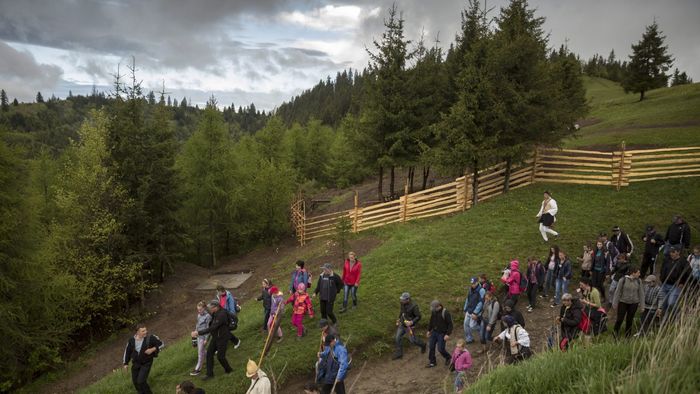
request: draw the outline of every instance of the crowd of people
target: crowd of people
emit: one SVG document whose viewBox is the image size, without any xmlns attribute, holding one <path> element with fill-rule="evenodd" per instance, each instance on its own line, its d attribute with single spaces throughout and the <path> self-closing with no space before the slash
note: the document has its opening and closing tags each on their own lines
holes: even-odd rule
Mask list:
<svg viewBox="0 0 700 394">
<path fill-rule="evenodd" d="M 498 287 L 484 273 L 471 278 L 462 308 L 464 337 L 457 340 L 452 352 L 448 351 L 447 344 L 454 331 L 454 317 L 441 301 L 432 299 L 424 341 L 418 330 L 422 317 L 418 304 L 407 291 L 398 296 L 399 312 L 396 321 L 394 360 L 403 358 L 403 338 L 429 356 L 426 368 L 438 366 L 437 353 L 444 359 L 444 364 L 454 372 L 454 388 L 459 394 L 465 386 L 466 374 L 473 364 L 467 345 L 479 341 L 478 353 L 495 352 L 507 363 L 516 363 L 528 359 L 533 353 L 524 315 L 518 309 L 518 303 L 527 302 L 526 312 L 531 313 L 542 304 L 558 309 L 555 325 L 550 330 L 549 345 L 564 351 L 583 336 L 597 335 L 607 330 L 607 315 L 615 310 L 614 335 L 628 337 L 648 334 L 660 324 L 673 321 L 685 288 L 700 286 L 700 246 L 696 246 L 689 255 L 683 253 L 690 250 L 690 227 L 678 214 L 662 237 L 650 224 L 640 238 L 644 246 L 643 253 L 635 253 L 634 240 L 617 225 L 612 228 L 612 237 L 602 232 L 594 242 L 584 244 L 582 255 L 575 257 L 580 269 L 580 279 L 574 292 L 568 292 L 575 270 L 571 257 L 556 245 L 548 246 L 547 258 L 528 257 L 526 266 L 516 259 L 509 262 L 500 279 L 502 286 Z M 308 334 L 304 320 L 315 316 L 312 299 L 317 297 L 320 313 L 320 342 L 315 365 L 315 379 L 304 388 L 306 393 L 345 393 L 345 380 L 353 360 L 338 332 L 338 318 L 334 312 L 336 298 L 342 293 L 341 314 L 358 307 L 358 289 L 362 273 L 362 264 L 351 251 L 343 265 L 342 276 L 335 273 L 331 263 L 323 264 L 315 285 L 304 261 L 297 261 L 286 294 L 269 279 L 264 279 L 258 301 L 262 302 L 262 330 L 267 333 L 263 354 L 267 353 L 272 345 L 283 341 L 282 321 L 285 317 L 285 305 L 291 304 L 291 323 L 299 340 Z M 206 364 L 205 380 L 214 377 L 214 356 L 227 374 L 232 371 L 226 357 L 229 341 L 236 349 L 242 341 L 233 334 L 237 325 L 240 306 L 229 290 L 219 285 L 216 300 L 198 303 L 195 329 L 191 333 L 193 347 L 197 348 L 197 362 L 190 375 L 197 376 Z M 154 359 L 164 345 L 157 336 L 149 334 L 144 325 L 139 325 L 133 338 L 129 340 L 124 355 L 124 369 L 131 361 L 133 383 L 138 393 L 150 393 L 147 378 Z M 559 206 L 546 191 L 538 216 L 543 241 L 549 243 L 548 235 L 560 236 L 552 229 Z M 272 392 L 270 379 L 253 360 L 248 361 L 245 375 L 251 379 L 249 394 L 266 394 Z M 176 387 L 178 393 L 204 393 L 186 380 Z M 640 314 L 638 331 L 633 329 L 638 310 Z M 659 255 L 664 257 L 658 272 L 656 261 Z M 633 263 L 641 259 L 641 268 Z"/>
</svg>

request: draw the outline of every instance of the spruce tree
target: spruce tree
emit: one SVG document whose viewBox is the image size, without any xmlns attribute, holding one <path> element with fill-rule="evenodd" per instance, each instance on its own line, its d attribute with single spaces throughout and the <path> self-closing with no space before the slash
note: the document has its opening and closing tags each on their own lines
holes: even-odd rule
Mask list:
<svg viewBox="0 0 700 394">
<path fill-rule="evenodd" d="M 636 44 L 632 44 L 632 52 L 626 76 L 622 82 L 622 85 L 626 92 L 640 93 L 640 101 L 644 100 L 646 91 L 667 86 L 669 77 L 666 73 L 670 68 L 674 60 L 668 52 L 668 46 L 664 45 L 665 36 L 663 36 L 655 20 L 651 25 L 647 26 L 641 40 Z"/>
<path fill-rule="evenodd" d="M 44 100 L 42 95 L 41 92 L 38 92 L 36 96 L 36 102 L 39 103 L 44 103 Z"/>
<path fill-rule="evenodd" d="M 9 109 L 9 104 L 7 95 L 4 89 L 3 89 L 1 90 L 0 91 L 0 107 L 3 112 L 7 112 Z"/>
</svg>

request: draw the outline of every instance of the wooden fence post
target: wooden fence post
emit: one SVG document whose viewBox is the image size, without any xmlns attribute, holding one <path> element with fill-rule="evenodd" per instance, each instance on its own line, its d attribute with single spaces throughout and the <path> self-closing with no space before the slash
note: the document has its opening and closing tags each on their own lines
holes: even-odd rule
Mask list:
<svg viewBox="0 0 700 394">
<path fill-rule="evenodd" d="M 535 183 L 537 167 L 538 163 L 539 155 L 539 149 L 537 146 L 535 149 L 533 161 L 533 166 L 531 176 L 530 183 L 534 184 Z"/>
<path fill-rule="evenodd" d="M 617 191 L 619 191 L 621 187 L 624 174 L 625 156 L 625 141 L 622 141 L 621 143 L 620 160 L 619 165 L 618 178 L 616 188 Z"/>
<path fill-rule="evenodd" d="M 407 179 L 404 190 L 404 194 L 402 197 L 402 203 L 401 216 L 402 222 L 406 222 L 407 218 L 408 200 L 408 195 L 409 197 L 408 190 L 408 181 Z"/>
<path fill-rule="evenodd" d="M 358 192 L 359 191 L 355 190 L 354 203 L 353 227 L 353 233 L 357 233 L 358 232 L 359 212 L 359 197 Z"/>
<path fill-rule="evenodd" d="M 469 178 L 468 171 L 465 170 L 464 177 L 464 194 L 463 198 L 464 198 L 463 204 L 462 211 L 469 209 Z"/>
</svg>

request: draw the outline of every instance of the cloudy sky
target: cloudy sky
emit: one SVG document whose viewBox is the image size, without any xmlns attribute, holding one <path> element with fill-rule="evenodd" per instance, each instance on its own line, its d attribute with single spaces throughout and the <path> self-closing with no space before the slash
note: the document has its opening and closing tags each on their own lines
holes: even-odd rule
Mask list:
<svg viewBox="0 0 700 394">
<path fill-rule="evenodd" d="M 325 77 L 345 68 L 364 68 L 367 64 L 366 47 L 383 32 L 382 20 L 393 0 L 326 1 L 311 0 L 0 0 L 0 87 L 21 101 L 32 101 L 39 90 L 46 97 L 89 92 L 94 84 L 108 90 L 118 64 L 125 66 L 134 55 L 145 90 L 159 90 L 162 84 L 179 100 L 184 97 L 201 104 L 213 93 L 221 104 L 246 105 L 253 101 L 258 108 L 271 109 Z M 697 82 L 700 78 L 700 0 L 531 0 L 530 5 L 546 18 L 545 28 L 550 35 L 550 46 L 557 47 L 567 41 L 570 49 L 586 58 L 598 53 L 606 55 L 613 49 L 619 57 L 627 57 L 632 43 L 640 39 L 645 27 L 656 19 L 667 38 L 670 51 L 676 58 L 675 66 L 686 71 Z M 422 29 L 430 40 L 439 33 L 441 45 L 448 46 L 458 30 L 466 0 L 395 0 L 406 21 L 407 38 L 416 40 Z M 488 0 L 488 7 L 494 7 L 493 16 L 508 0 Z"/>
</svg>

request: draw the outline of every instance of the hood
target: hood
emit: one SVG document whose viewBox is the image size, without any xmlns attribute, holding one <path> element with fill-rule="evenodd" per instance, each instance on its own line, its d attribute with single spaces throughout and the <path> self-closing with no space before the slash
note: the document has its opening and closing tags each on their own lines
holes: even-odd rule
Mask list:
<svg viewBox="0 0 700 394">
<path fill-rule="evenodd" d="M 519 262 L 518 260 L 514 260 L 510 262 L 510 269 L 513 270 L 518 270 L 519 268 Z"/>
</svg>

